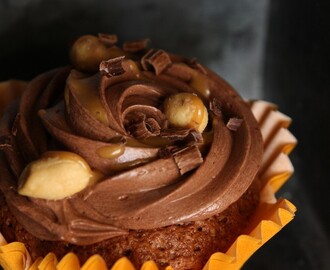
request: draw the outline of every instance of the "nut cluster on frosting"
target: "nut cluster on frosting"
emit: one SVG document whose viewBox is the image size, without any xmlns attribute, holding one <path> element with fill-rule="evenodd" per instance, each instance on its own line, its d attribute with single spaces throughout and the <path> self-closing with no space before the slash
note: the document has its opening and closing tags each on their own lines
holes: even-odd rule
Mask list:
<svg viewBox="0 0 330 270">
<path fill-rule="evenodd" d="M 262 152 L 261 137 L 257 123 L 247 105 L 225 81 L 197 62 L 159 49 L 147 49 L 148 39 L 125 42 L 121 48 L 117 46 L 117 36 L 101 34 L 97 37 L 89 35 L 79 38 L 74 44 L 70 53 L 73 67 L 60 68 L 40 75 L 29 83 L 20 100 L 8 109 L 0 124 L 0 145 L 10 169 L 2 171 L 1 187 L 14 214 L 29 232 L 42 239 L 67 241 L 78 244 L 88 244 L 127 233 L 131 229 L 148 229 L 207 218 L 222 211 L 241 196 L 252 182 L 257 172 Z"/>
</svg>

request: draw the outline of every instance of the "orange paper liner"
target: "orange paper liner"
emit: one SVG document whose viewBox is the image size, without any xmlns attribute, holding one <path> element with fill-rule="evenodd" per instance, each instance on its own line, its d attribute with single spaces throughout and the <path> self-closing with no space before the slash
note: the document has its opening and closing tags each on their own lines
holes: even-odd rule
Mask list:
<svg viewBox="0 0 330 270">
<path fill-rule="evenodd" d="M 210 258 L 202 270 L 216 270 L 223 269 L 227 270 L 240 269 L 243 265 L 255 252 L 294 218 L 294 214 L 296 210 L 295 206 L 286 199 L 275 199 L 275 192 L 286 182 L 293 172 L 293 168 L 288 155 L 296 144 L 296 139 L 287 129 L 291 122 L 290 118 L 282 113 L 278 112 L 275 105 L 264 101 L 254 101 L 250 103 L 251 109 L 259 123 L 264 142 L 264 154 L 259 175 L 263 185 L 260 203 L 252 218 L 250 227 L 246 229 L 246 234 L 240 235 L 226 252 L 215 252 Z M 23 243 L 15 242 L 7 243 L 0 232 L 0 265 L 6 270 L 109 270 L 103 258 L 97 254 L 90 257 L 81 268 L 77 255 L 72 253 L 68 253 L 59 261 L 52 252 L 43 258 L 39 258 L 32 263 L 29 253 Z M 123 257 L 112 266 L 111 270 L 135 270 L 134 266 L 127 258 Z M 152 261 L 147 261 L 142 265 L 141 270 L 158 270 L 157 265 Z M 170 266 L 165 270 L 172 270 Z"/>
</svg>

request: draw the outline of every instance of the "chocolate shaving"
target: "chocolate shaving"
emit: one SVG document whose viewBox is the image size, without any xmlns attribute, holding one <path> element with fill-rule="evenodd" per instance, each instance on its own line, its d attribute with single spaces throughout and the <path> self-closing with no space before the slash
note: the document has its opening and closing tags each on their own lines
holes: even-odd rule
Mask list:
<svg viewBox="0 0 330 270">
<path fill-rule="evenodd" d="M 148 39 L 141 39 L 143 40 L 130 41 L 124 42 L 123 46 L 123 50 L 127 52 L 138 52 L 143 50 L 146 49 L 148 44 L 150 40 Z"/>
<path fill-rule="evenodd" d="M 215 98 L 213 98 L 209 105 L 210 109 L 210 111 L 214 113 L 215 115 L 220 117 L 222 114 L 221 108 L 221 104 L 219 100 Z"/>
<path fill-rule="evenodd" d="M 192 78 L 191 69 L 187 66 L 175 63 L 174 63 L 168 67 L 164 73 L 170 76 L 172 76 L 187 82 L 191 80 Z"/>
<path fill-rule="evenodd" d="M 117 35 L 111 34 L 112 35 L 108 34 L 100 33 L 98 35 L 99 40 L 104 44 L 109 47 L 111 47 L 115 45 L 118 41 Z"/>
<path fill-rule="evenodd" d="M 203 159 L 198 147 L 197 146 L 193 146 L 191 147 L 187 147 L 175 153 L 174 153 L 173 157 L 179 170 L 181 175 L 182 175 L 198 167 L 203 163 Z"/>
<path fill-rule="evenodd" d="M 153 118 L 147 118 L 145 122 L 146 123 L 146 127 L 147 127 L 149 131 L 156 135 L 159 135 L 160 134 L 160 130 L 161 128 L 158 122 Z"/>
<path fill-rule="evenodd" d="M 151 49 L 143 56 L 141 60 L 141 64 L 144 70 L 149 70 L 150 65 L 154 68 L 156 75 L 158 75 L 162 73 L 167 68 L 172 64 L 170 57 L 165 51 L 161 50 L 155 50 Z"/>
<path fill-rule="evenodd" d="M 188 136 L 191 131 L 191 129 L 187 129 L 169 128 L 171 129 L 166 129 L 161 131 L 160 136 L 166 138 L 167 138 L 172 141 L 183 140 Z"/>
<path fill-rule="evenodd" d="M 199 144 L 203 143 L 203 138 L 201 134 L 201 133 L 194 129 L 179 129 L 175 128 L 177 129 L 166 129 L 161 131 L 160 136 L 168 139 L 173 142 L 177 141 L 181 141 L 182 143 L 180 144 L 189 145 Z"/>
<path fill-rule="evenodd" d="M 196 58 L 194 58 L 190 60 L 189 63 L 189 64 L 192 68 L 197 70 L 203 74 L 205 74 L 206 76 L 207 72 L 207 71 L 204 66 L 199 63 Z"/>
<path fill-rule="evenodd" d="M 226 125 L 228 129 L 233 131 L 237 131 L 238 129 L 241 125 L 243 121 L 243 119 L 238 118 L 234 117 L 232 118 L 230 118 Z"/>
<path fill-rule="evenodd" d="M 189 133 L 187 137 L 184 139 L 186 140 L 184 140 L 187 145 L 202 144 L 204 142 L 203 137 L 201 133 L 194 129 L 192 129 Z"/>
<path fill-rule="evenodd" d="M 144 57 L 141 58 L 141 65 L 144 70 L 148 70 L 150 69 L 150 65 L 147 60 L 154 52 L 156 50 L 152 49 L 149 49 L 151 50 L 148 50 L 146 54 L 142 56 Z"/>
<path fill-rule="evenodd" d="M 146 138 L 159 135 L 160 133 L 160 126 L 156 120 L 152 118 L 148 118 L 144 120 L 133 124 L 131 125 L 127 128 L 129 132 L 130 132 L 132 136 L 139 139 Z"/>
<path fill-rule="evenodd" d="M 125 71 L 122 65 L 122 62 L 125 57 L 126 56 L 120 56 L 106 61 L 102 61 L 100 64 L 99 69 L 102 76 L 105 76 L 109 78 L 123 74 Z"/>
</svg>

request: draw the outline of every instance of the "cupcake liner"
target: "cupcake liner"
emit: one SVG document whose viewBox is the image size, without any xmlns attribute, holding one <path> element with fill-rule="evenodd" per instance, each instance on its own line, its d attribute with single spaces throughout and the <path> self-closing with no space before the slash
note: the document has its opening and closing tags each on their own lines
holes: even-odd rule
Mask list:
<svg viewBox="0 0 330 270">
<path fill-rule="evenodd" d="M 294 214 L 296 210 L 295 206 L 286 199 L 276 199 L 275 193 L 288 179 L 292 174 L 294 170 L 288 155 L 296 144 L 296 139 L 287 129 L 291 122 L 289 117 L 279 112 L 274 104 L 263 101 L 253 101 L 248 103 L 260 126 L 264 142 L 264 154 L 259 174 L 262 185 L 260 203 L 252 217 L 249 228 L 246 228 L 244 234 L 240 235 L 226 252 L 217 252 L 211 255 L 203 270 L 234 269 L 240 269 L 243 265 L 252 255 L 255 252 L 294 218 Z M 59 261 L 53 253 L 50 253 L 43 258 L 39 258 L 32 262 L 29 254 L 24 244 L 17 242 L 7 243 L 0 232 L 0 265 L 6 270 L 74 270 L 78 269 L 87 270 L 108 270 L 105 262 L 103 258 L 97 254 L 92 256 L 81 266 L 76 254 L 68 253 Z M 135 270 L 134 266 L 127 258 L 123 257 L 114 264 L 111 270 Z M 143 270 L 158 270 L 157 265 L 152 261 L 146 261 L 141 268 Z M 10 91 L 11 83 L 5 86 L 0 83 L 0 97 L 4 93 Z M 7 98 L 6 101 L 14 99 L 16 95 Z M 166 270 L 171 270 L 171 267 L 167 267 Z"/>
</svg>

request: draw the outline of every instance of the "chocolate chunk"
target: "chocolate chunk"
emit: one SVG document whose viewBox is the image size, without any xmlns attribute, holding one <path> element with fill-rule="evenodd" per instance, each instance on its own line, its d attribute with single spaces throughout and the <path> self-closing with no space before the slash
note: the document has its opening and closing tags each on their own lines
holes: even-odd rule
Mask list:
<svg viewBox="0 0 330 270">
<path fill-rule="evenodd" d="M 201 133 L 194 129 L 192 129 L 189 133 L 187 137 L 185 139 L 186 144 L 189 145 L 198 144 L 202 144 L 203 142 L 203 137 Z"/>
<path fill-rule="evenodd" d="M 101 62 L 99 68 L 101 75 L 106 76 L 110 78 L 111 77 L 117 76 L 123 74 L 125 71 L 123 67 L 122 66 L 122 62 L 125 57 L 126 56 L 121 56 L 119 57 L 118 57 L 104 61 Z"/>
<path fill-rule="evenodd" d="M 124 42 L 123 46 L 123 50 L 127 52 L 138 52 L 143 50 L 146 49 L 148 44 L 150 40 L 148 39 L 141 39 L 143 40 L 130 41 Z"/>
<path fill-rule="evenodd" d="M 104 44 L 109 47 L 111 47 L 117 43 L 118 41 L 117 35 L 111 34 L 112 35 L 108 34 L 100 33 L 98 35 L 99 40 Z"/>
<path fill-rule="evenodd" d="M 158 75 L 162 73 L 167 68 L 172 64 L 172 62 L 169 56 L 165 51 L 161 50 L 155 50 L 151 49 L 142 57 L 141 62 L 143 69 L 148 70 L 149 70 L 150 65 L 154 68 L 156 75 Z"/>
<path fill-rule="evenodd" d="M 222 114 L 221 108 L 221 104 L 219 100 L 215 98 L 213 98 L 209 105 L 211 112 L 213 112 L 215 115 L 220 117 Z"/>
<path fill-rule="evenodd" d="M 241 125 L 243 121 L 244 120 L 239 118 L 233 117 L 231 118 L 230 118 L 226 125 L 228 129 L 233 131 L 237 131 L 238 129 Z"/>
<path fill-rule="evenodd" d="M 173 155 L 175 161 L 178 167 L 181 174 L 182 175 L 198 167 L 203 163 L 203 159 L 198 147 L 197 146 L 193 146 L 191 147 L 187 147 L 177 152 Z"/>
</svg>

